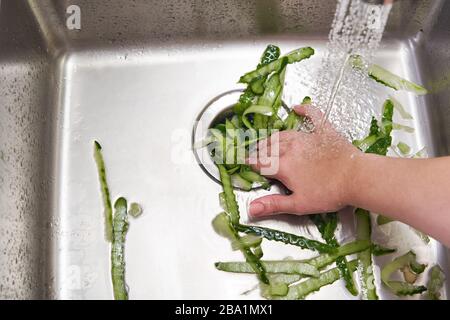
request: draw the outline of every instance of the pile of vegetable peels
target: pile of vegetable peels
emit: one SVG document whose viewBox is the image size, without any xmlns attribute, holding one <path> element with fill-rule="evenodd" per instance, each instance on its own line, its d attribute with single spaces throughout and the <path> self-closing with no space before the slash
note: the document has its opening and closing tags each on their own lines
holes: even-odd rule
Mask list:
<svg viewBox="0 0 450 320">
<path fill-rule="evenodd" d="M 219 196 L 221 206 L 224 211 L 215 217 L 212 224 L 217 233 L 230 240 L 232 249 L 242 251 L 246 262 L 218 262 L 214 265 L 219 271 L 256 274 L 259 281 L 262 296 L 271 299 L 303 299 L 309 294 L 337 281 L 343 279 L 349 292 L 356 297 L 359 288 L 363 299 L 378 299 L 372 256 L 388 255 L 397 251 L 393 248 L 386 248 L 371 241 L 371 214 L 362 208 L 355 209 L 356 231 L 356 241 L 340 244 L 335 235 L 338 222 L 338 213 L 326 213 L 309 216 L 321 235 L 322 241 L 260 226 L 243 225 L 240 221 L 240 213 L 234 189 L 249 191 L 256 187 L 270 188 L 271 182 L 244 163 L 244 158 L 259 140 L 266 138 L 275 132 L 285 130 L 305 130 L 308 126 L 308 119 L 300 116 L 291 110 L 283 117 L 282 97 L 287 66 L 309 58 L 315 53 L 311 47 L 300 48 L 282 57 L 278 47 L 270 44 L 264 52 L 256 69 L 243 75 L 239 82 L 248 85 L 233 108 L 233 114 L 222 122 L 214 124 L 205 140 L 211 155 L 219 170 L 223 191 Z M 414 284 L 427 266 L 417 262 L 414 252 L 410 251 L 382 267 L 381 276 L 382 284 L 395 295 L 402 296 L 419 294 L 427 290 L 429 299 L 438 299 L 444 276 L 439 266 L 430 267 L 430 279 L 427 287 Z M 405 119 L 412 118 L 394 98 L 390 97 L 384 102 L 381 119 L 372 119 L 368 136 L 352 143 L 364 152 L 385 156 L 390 148 L 394 148 L 392 141 L 392 130 L 414 132 L 412 128 L 398 125 L 393 122 L 394 109 Z M 362 56 L 352 56 L 349 60 L 353 68 L 366 71 L 369 78 L 395 90 L 404 90 L 420 95 L 428 93 L 425 88 L 397 76 L 377 65 L 365 65 Z M 316 251 L 318 255 L 312 259 L 302 260 L 263 260 L 262 241 L 274 241 L 295 246 L 300 249 Z M 403 272 L 405 281 L 392 281 L 389 276 L 398 270 Z M 399 141 L 397 149 L 404 155 L 410 152 L 410 147 Z M 379 216 L 380 224 L 391 223 L 390 219 Z M 302 103 L 311 103 L 311 99 L 306 96 Z M 353 276 L 358 269 L 358 282 Z M 356 259 L 348 259 L 355 254 Z"/>
</svg>

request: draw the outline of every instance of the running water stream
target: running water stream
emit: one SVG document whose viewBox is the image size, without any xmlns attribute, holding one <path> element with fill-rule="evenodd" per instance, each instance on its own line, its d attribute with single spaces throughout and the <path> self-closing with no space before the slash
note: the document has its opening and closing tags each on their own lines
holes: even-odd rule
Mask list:
<svg viewBox="0 0 450 320">
<path fill-rule="evenodd" d="M 327 46 L 312 93 L 315 106 L 322 110 L 324 115 L 320 124 L 319 130 L 326 121 L 332 122 L 335 128 L 350 139 L 358 138 L 365 132 L 371 116 L 375 113 L 380 102 L 370 83 L 366 73 L 367 67 L 380 43 L 392 5 L 392 1 L 388 0 L 382 5 L 370 4 L 362 0 L 338 0 L 335 16 L 329 35 Z M 358 70 L 351 67 L 351 55 L 362 55 L 366 64 L 362 69 Z"/>
</svg>

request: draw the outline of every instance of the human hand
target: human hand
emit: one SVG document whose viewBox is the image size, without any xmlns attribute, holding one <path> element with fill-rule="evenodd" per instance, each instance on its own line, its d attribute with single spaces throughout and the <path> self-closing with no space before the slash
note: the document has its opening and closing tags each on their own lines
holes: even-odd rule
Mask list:
<svg viewBox="0 0 450 320">
<path fill-rule="evenodd" d="M 268 176 L 281 182 L 293 193 L 289 195 L 268 195 L 255 200 L 250 205 L 249 215 L 253 217 L 260 217 L 280 213 L 307 214 L 336 211 L 348 205 L 351 192 L 350 188 L 355 160 L 365 155 L 332 128 L 331 124 L 326 123 L 320 130 L 318 127 L 322 118 L 322 113 L 310 105 L 303 105 L 295 108 L 297 114 L 309 118 L 316 127 L 311 133 L 300 132 L 292 130 L 275 133 L 278 137 L 261 141 L 258 145 L 258 162 L 252 165 L 253 169 L 261 172 L 266 166 L 270 166 L 270 154 L 278 147 L 278 169 L 276 173 Z"/>
</svg>

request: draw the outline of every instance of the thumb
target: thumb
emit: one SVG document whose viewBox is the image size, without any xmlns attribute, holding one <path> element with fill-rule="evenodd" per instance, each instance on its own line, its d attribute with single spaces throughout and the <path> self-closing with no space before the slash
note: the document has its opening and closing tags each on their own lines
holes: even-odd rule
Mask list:
<svg viewBox="0 0 450 320">
<path fill-rule="evenodd" d="M 277 214 L 284 213 L 295 213 L 295 202 L 293 196 L 279 195 L 269 195 L 257 199 L 251 202 L 249 210 L 249 217 L 260 217 Z"/>
</svg>

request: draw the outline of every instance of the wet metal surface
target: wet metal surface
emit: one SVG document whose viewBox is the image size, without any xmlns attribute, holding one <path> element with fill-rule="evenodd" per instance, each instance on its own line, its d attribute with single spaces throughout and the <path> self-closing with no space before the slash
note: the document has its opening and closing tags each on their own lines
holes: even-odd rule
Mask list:
<svg viewBox="0 0 450 320">
<path fill-rule="evenodd" d="M 267 43 L 277 43 L 284 52 L 306 45 L 317 49 L 317 55 L 307 62 L 312 66 L 320 62 L 335 6 L 335 1 L 119 1 L 24 1 L 2 0 L 0 15 L 0 298 L 112 298 L 109 270 L 109 247 L 103 236 L 103 212 L 92 149 L 94 138 L 102 144 L 113 199 L 124 196 L 143 205 L 144 213 L 139 219 L 131 220 L 126 249 L 127 275 L 131 298 L 225 298 L 258 298 L 257 290 L 246 296 L 241 293 L 252 288 L 257 281 L 252 276 L 227 274 L 216 271 L 212 263 L 219 260 L 241 260 L 240 253 L 232 252 L 228 242 L 215 234 L 210 224 L 212 219 L 220 210 L 218 195 L 220 188 L 200 168 L 191 149 L 193 125 L 198 115 L 211 99 L 231 90 L 240 89 L 236 82 L 243 72 L 252 69 Z M 441 6 L 445 1 L 404 1 L 394 5 L 385 40 L 376 56 L 377 62 L 399 74 L 424 84 L 432 90 L 430 95 L 418 98 L 408 94 L 397 95 L 414 117 L 415 136 L 399 137 L 416 149 L 426 146 L 430 156 L 448 154 L 449 141 L 450 49 L 449 25 L 450 3 Z M 447 249 L 434 241 L 424 250 L 421 242 L 407 226 L 398 223 L 374 233 L 382 239 L 391 238 L 401 251 L 413 247 L 426 262 L 437 261 L 448 270 Z M 295 232 L 318 236 L 305 218 L 283 217 L 259 223 Z M 264 248 L 267 258 L 306 257 L 310 253 L 287 247 L 267 243 Z M 317 299 L 351 299 L 339 281 L 310 297 Z M 77 4 L 82 10 L 81 30 L 68 30 L 65 24 L 67 6 Z M 238 195 L 244 222 L 247 202 L 267 191 L 260 190 Z M 352 228 L 350 215 L 343 213 L 340 237 L 349 241 Z M 381 298 L 394 298 L 382 290 Z"/>
</svg>

